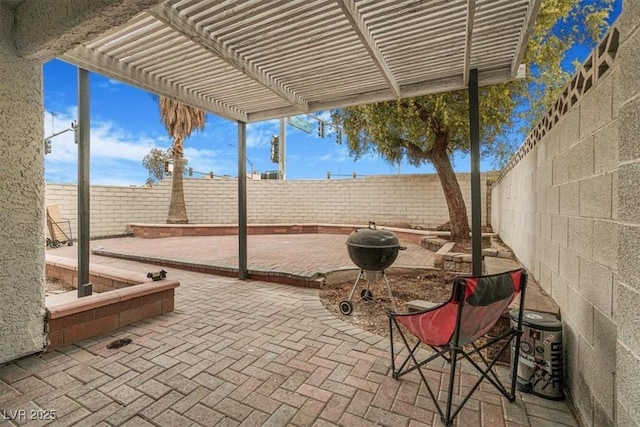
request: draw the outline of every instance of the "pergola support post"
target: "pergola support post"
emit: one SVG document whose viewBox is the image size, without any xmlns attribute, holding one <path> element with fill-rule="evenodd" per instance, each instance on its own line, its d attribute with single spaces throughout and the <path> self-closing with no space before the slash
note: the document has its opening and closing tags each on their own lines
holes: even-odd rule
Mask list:
<svg viewBox="0 0 640 427">
<path fill-rule="evenodd" d="M 248 276 L 247 259 L 247 215 L 246 192 L 246 122 L 238 121 L 238 212 L 238 233 L 239 243 L 238 278 L 241 280 L 247 280 Z"/>
<path fill-rule="evenodd" d="M 78 73 L 78 170 L 78 182 L 77 186 L 78 200 L 78 283 L 77 292 L 78 298 L 91 295 L 93 290 L 89 280 L 90 232 L 90 98 L 89 71 L 79 68 Z"/>
<path fill-rule="evenodd" d="M 472 272 L 474 276 L 482 275 L 482 248 L 481 235 L 482 231 L 481 212 L 480 152 L 480 128 L 479 105 L 478 74 L 477 68 L 470 70 L 468 90 L 469 92 L 469 111 L 470 133 L 471 173 L 471 200 L 472 204 L 471 208 L 472 220 L 471 226 L 472 232 Z"/>
</svg>

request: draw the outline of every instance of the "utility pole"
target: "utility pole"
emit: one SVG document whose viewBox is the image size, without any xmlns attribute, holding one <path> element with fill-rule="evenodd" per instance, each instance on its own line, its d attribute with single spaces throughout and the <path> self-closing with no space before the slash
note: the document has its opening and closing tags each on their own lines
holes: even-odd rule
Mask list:
<svg viewBox="0 0 640 427">
<path fill-rule="evenodd" d="M 279 165 L 279 178 L 285 181 L 286 177 L 286 143 L 285 139 L 286 137 L 285 122 L 285 118 L 281 118 L 280 121 L 279 144 L 279 157 L 278 161 Z"/>
<path fill-rule="evenodd" d="M 70 131 L 74 131 L 75 133 L 75 139 L 76 145 L 78 142 L 78 126 L 76 121 L 73 121 L 70 127 L 66 129 L 56 132 L 49 136 L 44 138 L 45 146 L 45 154 L 50 154 L 51 152 L 51 139 L 64 133 Z"/>
</svg>

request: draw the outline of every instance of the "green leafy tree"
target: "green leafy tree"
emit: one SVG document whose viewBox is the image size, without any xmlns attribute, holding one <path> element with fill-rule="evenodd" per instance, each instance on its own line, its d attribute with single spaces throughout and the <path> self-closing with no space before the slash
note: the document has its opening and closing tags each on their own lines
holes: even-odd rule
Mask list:
<svg viewBox="0 0 640 427">
<path fill-rule="evenodd" d="M 346 108 L 332 111 L 332 120 L 344 130 L 351 155 L 357 159 L 369 153 L 377 154 L 393 165 L 405 159 L 415 167 L 430 162 L 434 167 L 440 180 L 448 207 L 452 240 L 462 243 L 469 240 L 470 229 L 465 203 L 450 159 L 454 152 L 468 153 L 469 147 L 468 92 L 463 90 L 407 99 Z M 576 43 L 594 43 L 606 28 L 612 0 L 598 0 L 588 5 L 578 0 L 543 0 L 533 33 L 528 42 L 524 61 L 532 72 L 526 79 L 480 88 L 480 122 L 482 154 L 491 156 L 502 162 L 509 158 L 515 146 L 507 136 L 519 126 L 529 126 L 539 119 L 567 82 L 571 74 L 564 71 L 560 65 L 567 50 Z M 522 113 L 516 113 L 516 107 L 521 107 Z"/>
<path fill-rule="evenodd" d="M 153 185 L 165 178 L 165 176 L 169 177 L 172 176 L 172 172 L 165 172 L 166 165 L 173 159 L 172 148 L 167 148 L 165 151 L 157 148 L 152 148 L 148 154 L 143 159 L 142 164 L 149 171 L 149 176 L 146 181 L 146 185 Z M 183 170 L 188 164 L 188 159 L 183 157 Z"/>
<path fill-rule="evenodd" d="M 171 159 L 170 149 L 164 150 L 156 148 L 152 148 L 148 154 L 143 158 L 142 163 L 149 173 L 149 177 L 147 179 L 146 184 L 149 185 L 155 184 L 163 179 L 165 175 L 165 164 Z"/>
<path fill-rule="evenodd" d="M 167 222 L 169 224 L 187 224 L 188 220 L 184 198 L 183 173 L 184 175 L 184 140 L 190 136 L 194 130 L 199 130 L 204 128 L 206 115 L 204 111 L 187 105 L 173 99 L 161 96 L 159 99 L 159 107 L 162 122 L 173 141 L 171 150 L 173 154 L 173 172 L 171 197 Z"/>
</svg>

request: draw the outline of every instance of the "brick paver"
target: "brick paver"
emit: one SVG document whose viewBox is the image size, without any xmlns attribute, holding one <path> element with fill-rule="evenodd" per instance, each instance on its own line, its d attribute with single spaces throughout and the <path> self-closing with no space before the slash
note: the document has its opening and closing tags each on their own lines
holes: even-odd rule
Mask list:
<svg viewBox="0 0 640 427">
<path fill-rule="evenodd" d="M 171 269 L 171 278 L 180 280 L 174 312 L 135 323 L 114 332 L 48 353 L 30 356 L 0 367 L 0 409 L 7 419 L 16 411 L 41 409 L 55 411 L 58 418 L 50 425 L 101 425 L 105 426 L 176 425 L 354 426 L 361 425 L 418 426 L 439 424 L 424 388 L 412 374 L 399 382 L 390 377 L 387 355 L 388 339 L 361 330 L 337 318 L 324 309 L 315 290 L 255 281 L 245 281 Z M 483 388 L 461 412 L 459 425 L 472 426 L 515 425 L 534 426 L 552 419 L 559 425 L 576 425 L 567 405 L 526 395 L 512 404 Z M 125 260 L 92 256 L 92 261 L 138 272 L 150 271 L 156 267 Z M 131 337 L 132 344 L 110 351 L 106 346 L 114 338 Z M 25 420 L 3 420 L 0 416 L 0 425 L 23 425 Z M 439 382 L 441 374 L 433 371 L 429 376 Z M 297 253 L 298 261 L 307 258 L 305 253 Z M 344 241 L 341 236 L 339 249 L 344 254 Z M 95 241 L 101 245 L 107 246 L 111 241 Z"/>
<path fill-rule="evenodd" d="M 331 234 L 286 234 L 282 235 L 248 235 L 248 269 L 252 270 L 280 272 L 303 277 L 311 277 L 331 271 L 356 268 L 348 255 L 346 248 L 347 235 Z M 197 236 L 195 237 L 176 237 L 157 239 L 146 239 L 133 237 L 96 240 L 91 243 L 91 248 L 109 254 L 157 260 L 160 264 L 163 260 L 169 260 L 207 266 L 235 269 L 238 265 L 238 236 Z M 400 241 L 407 250 L 400 251 L 393 267 L 433 267 L 433 253 L 420 248 L 416 242 Z M 74 257 L 77 251 L 76 247 L 62 247 L 51 251 L 51 254 Z"/>
</svg>

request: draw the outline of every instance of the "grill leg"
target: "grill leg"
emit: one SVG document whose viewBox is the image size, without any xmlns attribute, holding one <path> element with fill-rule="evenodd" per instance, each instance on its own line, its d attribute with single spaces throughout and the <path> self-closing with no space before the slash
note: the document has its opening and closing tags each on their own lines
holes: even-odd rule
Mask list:
<svg viewBox="0 0 640 427">
<path fill-rule="evenodd" d="M 361 269 L 355 283 L 354 284 L 347 300 L 350 301 L 351 301 L 354 293 L 361 278 L 363 274 L 363 272 Z"/>
<path fill-rule="evenodd" d="M 395 312 L 397 312 L 397 310 L 394 296 L 393 295 L 391 289 L 391 287 L 387 279 L 385 272 L 383 271 L 382 275 L 385 282 L 390 299 L 392 304 L 393 310 Z"/>
</svg>

